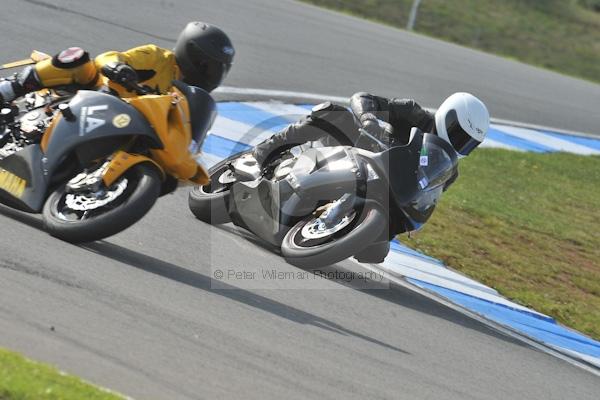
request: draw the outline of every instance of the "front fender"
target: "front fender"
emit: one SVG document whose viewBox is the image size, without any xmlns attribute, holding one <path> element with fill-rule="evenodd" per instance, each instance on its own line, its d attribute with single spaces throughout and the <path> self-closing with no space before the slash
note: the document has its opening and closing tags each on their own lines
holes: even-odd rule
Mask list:
<svg viewBox="0 0 600 400">
<path fill-rule="evenodd" d="M 102 178 L 105 185 L 109 187 L 120 178 L 123 174 L 134 166 L 143 163 L 148 162 L 154 165 L 161 173 L 164 182 L 166 178 L 166 174 L 160 165 L 150 158 L 139 154 L 132 154 L 122 151 L 117 151 L 109 162 L 103 173 Z"/>
</svg>

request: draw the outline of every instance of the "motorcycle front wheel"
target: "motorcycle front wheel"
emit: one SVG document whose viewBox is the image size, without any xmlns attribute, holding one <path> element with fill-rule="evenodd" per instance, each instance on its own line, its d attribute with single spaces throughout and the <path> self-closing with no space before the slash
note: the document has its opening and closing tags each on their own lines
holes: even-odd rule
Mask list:
<svg viewBox="0 0 600 400">
<path fill-rule="evenodd" d="M 43 210 L 43 218 L 46 231 L 51 235 L 65 241 L 73 243 L 83 243 L 102 239 L 121 232 L 139 221 L 152 207 L 160 195 L 162 183 L 160 173 L 155 166 L 146 163 L 136 165 L 126 172 L 114 185 L 100 192 L 91 193 L 85 192 L 69 193 L 66 189 L 66 185 L 61 185 L 48 197 Z"/>
<path fill-rule="evenodd" d="M 210 183 L 203 186 L 197 186 L 190 192 L 188 202 L 190 210 L 196 218 L 206 223 L 214 225 L 225 224 L 231 221 L 227 206 L 229 201 L 230 186 L 236 181 L 230 167 L 230 163 L 246 154 L 250 153 L 250 151 L 246 151 L 231 156 L 219 162 L 209 169 Z"/>
<path fill-rule="evenodd" d="M 298 222 L 285 236 L 281 246 L 282 255 L 290 264 L 304 268 L 314 268 L 334 264 L 359 253 L 379 237 L 388 223 L 386 215 L 378 205 L 367 202 L 361 210 L 356 210 L 344 217 L 337 227 L 321 227 L 318 218 L 312 215 Z"/>
</svg>

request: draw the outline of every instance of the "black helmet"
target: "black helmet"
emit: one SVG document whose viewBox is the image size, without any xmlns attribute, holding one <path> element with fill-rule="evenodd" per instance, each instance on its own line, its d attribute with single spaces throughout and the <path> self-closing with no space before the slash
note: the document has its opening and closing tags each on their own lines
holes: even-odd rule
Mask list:
<svg viewBox="0 0 600 400">
<path fill-rule="evenodd" d="M 220 29 L 204 22 L 190 22 L 181 33 L 178 39 L 174 50 L 177 63 L 182 73 L 184 81 L 189 84 L 200 87 L 209 92 L 218 87 L 227 74 L 232 64 L 235 51 L 229 37 Z"/>
</svg>

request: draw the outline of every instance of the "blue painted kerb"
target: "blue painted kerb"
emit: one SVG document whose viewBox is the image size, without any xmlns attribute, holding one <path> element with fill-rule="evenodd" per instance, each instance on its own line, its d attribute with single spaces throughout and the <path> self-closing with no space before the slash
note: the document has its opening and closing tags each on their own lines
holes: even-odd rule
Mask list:
<svg viewBox="0 0 600 400">
<path fill-rule="evenodd" d="M 547 344 L 591 356 L 600 358 L 600 343 L 577 332 L 558 325 L 552 318 L 547 318 L 531 313 L 510 308 L 506 306 L 481 299 L 415 279 L 407 278 L 410 283 L 436 293 L 458 305 L 475 312 L 504 326 L 508 326 L 530 337 Z"/>
</svg>

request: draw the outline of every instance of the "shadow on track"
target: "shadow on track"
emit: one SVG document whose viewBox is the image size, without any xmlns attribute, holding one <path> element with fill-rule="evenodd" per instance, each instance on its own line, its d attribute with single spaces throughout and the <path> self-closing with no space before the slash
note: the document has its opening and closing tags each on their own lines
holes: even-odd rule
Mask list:
<svg viewBox="0 0 600 400">
<path fill-rule="evenodd" d="M 39 230 L 44 230 L 44 225 L 42 220 L 40 216 L 36 214 L 32 214 L 24 212 L 17 210 L 5 205 L 0 204 L 0 214 L 6 217 L 22 223 Z"/>
<path fill-rule="evenodd" d="M 405 287 L 390 282 L 378 287 L 370 283 L 371 288 L 365 289 L 363 285 L 339 279 L 328 278 L 327 280 L 395 304 L 401 307 L 412 309 L 417 312 L 440 318 L 463 327 L 510 343 L 529 348 L 529 345 L 494 329 L 457 311 Z M 242 238 L 270 252 L 279 253 L 279 249 L 272 245 L 260 239 L 246 230 L 228 224 L 214 226 L 219 229 Z M 353 269 L 342 267 L 342 263 L 318 269 L 323 272 L 351 272 Z"/>
<path fill-rule="evenodd" d="M 331 279 L 329 280 L 351 288 L 385 301 L 391 302 L 401 307 L 408 308 L 417 312 L 446 320 L 447 321 L 492 337 L 498 339 L 514 344 L 530 348 L 527 344 L 498 331 L 447 306 L 400 285 L 390 282 L 379 288 L 370 288 L 366 289 L 350 282 Z M 335 271 L 346 272 L 352 270 L 339 265 L 332 265 L 324 268 L 320 268 L 321 271 Z"/>
<path fill-rule="evenodd" d="M 410 355 L 411 353 L 396 347 L 367 336 L 346 328 L 336 323 L 260 295 L 219 282 L 219 286 L 228 288 L 224 289 L 212 289 L 211 284 L 212 279 L 208 276 L 173 264 L 108 242 L 102 241 L 79 246 L 100 255 L 156 275 L 203 290 L 270 313 L 279 317 L 304 325 L 310 325 L 343 335 L 352 336 L 389 349 L 405 354 Z"/>
<path fill-rule="evenodd" d="M 164 261 L 106 242 L 95 242 L 81 247 L 101 255 L 146 271 L 204 290 L 208 291 L 263 310 L 298 323 L 312 325 L 341 334 L 352 335 L 406 354 L 411 354 L 403 350 L 352 331 L 314 315 L 241 289 L 235 288 L 221 290 L 211 289 L 211 278 Z M 530 346 L 518 340 L 512 338 L 435 301 L 401 286 L 390 283 L 389 288 L 365 289 L 343 280 L 328 279 L 331 281 L 412 310 L 445 320 L 507 342 L 529 348 Z M 37 215 L 24 213 L 0 204 L 0 214 L 25 224 L 36 229 L 43 230 L 43 221 Z M 220 229 L 243 238 L 268 251 L 275 251 L 274 247 L 241 229 L 221 225 Z M 351 271 L 340 265 L 335 265 L 320 269 L 323 271 Z M 219 285 L 225 285 L 222 281 Z"/>
</svg>

